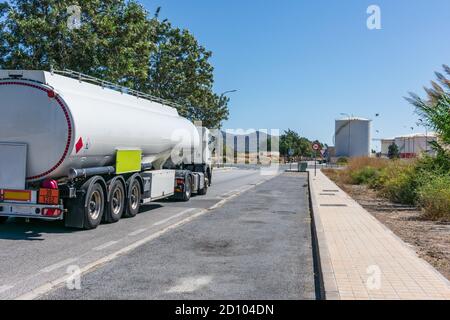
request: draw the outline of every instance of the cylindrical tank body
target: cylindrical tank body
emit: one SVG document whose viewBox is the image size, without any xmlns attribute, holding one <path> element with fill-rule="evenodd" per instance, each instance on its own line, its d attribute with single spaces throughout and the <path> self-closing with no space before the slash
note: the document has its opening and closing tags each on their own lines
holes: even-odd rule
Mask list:
<svg viewBox="0 0 450 320">
<path fill-rule="evenodd" d="M 41 71 L 23 71 L 20 78 L 12 79 L 7 71 L 0 71 L 0 142 L 27 143 L 27 181 L 33 181 L 49 178 L 58 178 L 67 176 L 71 168 L 83 168 L 114 165 L 117 150 L 122 149 L 142 150 L 142 163 L 162 164 L 176 148 L 185 149 L 198 146 L 200 139 L 197 129 L 190 121 L 179 116 L 176 109 L 148 100 L 66 77 Z"/>
<path fill-rule="evenodd" d="M 355 157 L 370 156 L 370 144 L 371 138 L 370 134 L 371 120 L 360 118 L 349 118 L 345 119 L 336 120 L 335 125 L 335 137 L 336 157 Z"/>
</svg>

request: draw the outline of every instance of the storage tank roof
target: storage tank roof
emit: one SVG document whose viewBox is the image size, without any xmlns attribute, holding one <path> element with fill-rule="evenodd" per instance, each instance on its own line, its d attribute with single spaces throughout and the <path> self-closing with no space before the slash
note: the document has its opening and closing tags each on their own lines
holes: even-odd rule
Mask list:
<svg viewBox="0 0 450 320">
<path fill-rule="evenodd" d="M 414 133 L 405 135 L 397 136 L 396 139 L 405 138 L 423 137 L 435 137 L 438 135 L 434 132 L 428 132 L 427 134 L 425 133 Z"/>
<path fill-rule="evenodd" d="M 355 121 L 372 121 L 372 120 L 360 117 L 345 117 L 347 118 L 336 119 L 336 121 L 346 121 L 350 120 Z"/>
</svg>

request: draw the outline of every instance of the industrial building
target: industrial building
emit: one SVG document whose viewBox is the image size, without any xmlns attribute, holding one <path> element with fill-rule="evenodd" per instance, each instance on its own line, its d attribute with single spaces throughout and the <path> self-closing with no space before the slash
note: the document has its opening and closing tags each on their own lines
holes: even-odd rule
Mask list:
<svg viewBox="0 0 450 320">
<path fill-rule="evenodd" d="M 362 118 L 352 117 L 344 119 L 335 120 L 335 143 L 336 157 L 366 157 L 370 156 L 371 150 L 370 151 L 371 139 L 371 120 Z"/>
<path fill-rule="evenodd" d="M 437 135 L 434 133 L 414 133 L 416 134 L 404 135 L 393 138 L 385 139 L 381 139 L 381 153 L 383 157 L 388 155 L 389 146 L 395 143 L 398 147 L 401 158 L 411 158 L 416 157 L 422 153 L 425 152 L 429 154 L 435 154 L 430 145 L 430 142 L 437 140 Z"/>
</svg>

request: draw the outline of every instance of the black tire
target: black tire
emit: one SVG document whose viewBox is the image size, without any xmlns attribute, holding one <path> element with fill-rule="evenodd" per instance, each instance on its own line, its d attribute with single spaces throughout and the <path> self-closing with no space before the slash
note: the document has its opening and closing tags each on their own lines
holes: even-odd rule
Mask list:
<svg viewBox="0 0 450 320">
<path fill-rule="evenodd" d="M 192 184 L 190 175 L 186 175 L 185 178 L 184 190 L 182 196 L 182 201 L 186 202 L 189 201 L 192 195 Z"/>
<path fill-rule="evenodd" d="M 100 223 L 101 223 L 105 207 L 105 195 L 102 186 L 98 183 L 93 184 L 92 188 L 88 189 L 86 194 L 82 198 L 84 210 L 84 229 L 88 230 L 97 228 Z"/>
<path fill-rule="evenodd" d="M 118 179 L 113 181 L 109 187 L 108 197 L 109 201 L 107 203 L 105 213 L 105 221 L 108 223 L 114 223 L 118 222 L 121 218 L 125 210 L 125 204 L 126 196 L 125 189 L 122 182 Z"/>
<path fill-rule="evenodd" d="M 138 213 L 140 208 L 140 204 L 142 195 L 141 192 L 141 188 L 138 180 L 137 179 L 133 179 L 129 185 L 129 192 L 128 197 L 126 203 L 126 210 L 124 214 L 125 217 L 130 218 L 135 217 Z"/>
<path fill-rule="evenodd" d="M 8 217 L 6 217 L 0 216 L 0 224 L 1 224 L 5 223 L 8 219 Z"/>
<path fill-rule="evenodd" d="M 198 191 L 198 195 L 206 195 L 207 193 L 209 183 L 207 178 L 205 178 L 204 184 L 204 188 L 203 188 Z"/>
</svg>

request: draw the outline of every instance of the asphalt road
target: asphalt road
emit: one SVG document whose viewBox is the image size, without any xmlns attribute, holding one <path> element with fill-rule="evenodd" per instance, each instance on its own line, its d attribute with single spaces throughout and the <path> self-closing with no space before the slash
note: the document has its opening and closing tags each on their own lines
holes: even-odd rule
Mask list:
<svg viewBox="0 0 450 320">
<path fill-rule="evenodd" d="M 133 219 L 123 219 L 116 224 L 102 225 L 95 230 L 85 231 L 72 230 L 64 228 L 62 223 L 35 221 L 28 223 L 11 219 L 6 223 L 0 226 L 0 299 L 25 298 L 33 298 L 46 291 L 53 285 L 58 284 L 58 280 L 67 275 L 68 267 L 75 266 L 82 268 L 94 267 L 104 259 L 116 255 L 123 254 L 137 246 L 191 219 L 224 200 L 257 184 L 272 178 L 272 176 L 261 175 L 259 170 L 247 170 L 236 169 L 214 172 L 213 185 L 206 196 L 192 198 L 189 203 L 163 201 L 143 207 L 141 213 Z"/>
<path fill-rule="evenodd" d="M 292 174 L 275 177 L 257 169 L 240 169 L 215 171 L 213 183 L 206 196 L 192 198 L 189 203 L 164 201 L 143 207 L 140 214 L 132 219 L 124 219 L 115 224 L 101 225 L 98 229 L 89 231 L 77 231 L 64 228 L 61 223 L 38 221 L 28 223 L 12 219 L 0 227 L 0 299 L 26 298 L 65 299 L 103 299 L 112 298 L 135 299 L 195 298 L 254 299 L 313 299 L 314 295 L 310 227 L 305 185 L 307 180 L 300 174 Z M 74 267 L 87 272 L 82 275 L 82 290 L 66 290 L 65 279 Z"/>
<path fill-rule="evenodd" d="M 306 175 L 297 173 L 285 173 L 234 198 L 222 206 L 200 217 L 194 221 L 169 232 L 100 268 L 83 276 L 80 290 L 70 290 L 63 286 L 42 297 L 46 299 L 315 299 L 313 264 Z"/>
</svg>

